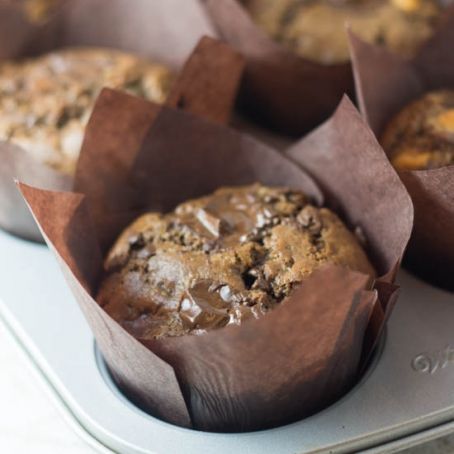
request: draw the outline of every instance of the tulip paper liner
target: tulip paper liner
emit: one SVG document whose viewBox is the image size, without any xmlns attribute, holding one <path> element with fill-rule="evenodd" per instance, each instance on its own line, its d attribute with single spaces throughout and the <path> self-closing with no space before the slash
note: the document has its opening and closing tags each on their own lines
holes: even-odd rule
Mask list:
<svg viewBox="0 0 454 454">
<path fill-rule="evenodd" d="M 299 136 L 326 120 L 345 93 L 352 96 L 354 86 L 350 62 L 326 65 L 298 56 L 275 41 L 255 24 L 240 0 L 200 0 L 221 37 L 246 57 L 247 63 L 241 98 L 244 108 L 266 124 L 286 134 Z"/>
<path fill-rule="evenodd" d="M 454 7 L 451 7 L 439 32 L 424 46 L 419 54 L 412 60 L 403 60 L 382 49 L 375 48 L 352 36 L 351 40 L 352 58 L 360 107 L 375 134 L 380 137 L 388 121 L 407 104 L 431 90 L 445 88 L 454 89 L 454 54 L 451 49 L 454 38 Z M 454 165 L 436 169 L 413 171 L 399 171 L 400 176 L 411 196 L 415 210 L 415 225 L 405 262 L 411 270 L 436 285 L 453 290 L 454 258 L 454 175 Z"/>
<path fill-rule="evenodd" d="M 80 46 L 111 47 L 133 53 L 167 65 L 178 74 L 165 103 L 220 122 L 227 122 L 234 103 L 244 64 L 242 58 L 226 45 L 207 37 L 201 39 L 189 58 L 191 48 L 204 33 L 211 33 L 209 24 L 196 0 L 156 2 L 145 0 L 62 0 L 43 22 L 28 22 L 18 2 L 0 3 L 0 47 L 0 59 L 17 59 L 50 51 L 63 47 Z M 32 153 L 0 140 L 0 227 L 18 236 L 37 241 L 43 240 L 14 183 L 13 178 L 47 189 L 65 190 L 71 187 L 73 178 L 49 167 L 35 159 Z"/>
<path fill-rule="evenodd" d="M 67 280 L 91 327 L 110 370 L 120 387 L 139 404 L 154 415 L 179 425 L 213 431 L 241 431 L 267 428 L 307 416 L 329 404 L 350 388 L 379 336 L 397 295 L 393 279 L 410 234 L 412 222 L 412 205 L 407 193 L 370 131 L 349 101 L 345 100 L 330 121 L 291 149 L 288 154 L 307 165 L 313 177 L 282 154 L 250 137 L 199 117 L 167 107 L 160 107 L 155 116 L 148 113 L 159 108 L 143 100 L 105 88 L 98 99 L 87 128 L 76 180 L 77 192 L 52 192 L 20 184 L 20 188 L 50 248 L 55 252 Z M 314 272 L 278 307 L 260 319 L 247 321 L 240 326 L 228 326 L 200 336 L 192 335 L 154 340 L 135 340 L 98 305 L 95 298 L 103 271 L 102 258 L 120 231 L 139 214 L 147 210 L 168 211 L 182 201 L 209 193 L 221 186 L 247 184 L 258 181 L 268 185 L 284 185 L 303 191 L 318 205 L 325 200 L 314 178 L 321 182 L 329 206 L 337 207 L 345 220 L 361 229 L 369 240 L 367 250 L 380 277 L 376 279 L 338 266 L 328 265 Z"/>
</svg>

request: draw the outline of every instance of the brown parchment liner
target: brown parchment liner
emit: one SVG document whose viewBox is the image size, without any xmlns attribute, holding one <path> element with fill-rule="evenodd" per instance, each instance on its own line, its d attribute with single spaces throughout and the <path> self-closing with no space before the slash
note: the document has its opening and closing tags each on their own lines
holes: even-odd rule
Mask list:
<svg viewBox="0 0 454 454">
<path fill-rule="evenodd" d="M 246 57 L 247 63 L 240 101 L 249 113 L 266 124 L 282 133 L 294 136 L 299 136 L 326 120 L 340 101 L 344 93 L 354 96 L 354 86 L 351 66 L 350 62 L 326 65 L 298 56 L 271 38 L 255 24 L 240 0 L 200 0 L 221 37 Z"/>
<path fill-rule="evenodd" d="M 372 277 L 335 266 L 327 266 L 315 272 L 281 305 L 263 318 L 216 330 L 201 336 L 187 336 L 140 342 L 133 338 L 101 309 L 94 299 L 102 273 L 102 258 L 123 227 L 145 210 L 167 211 L 184 200 L 206 194 L 221 186 L 247 184 L 258 181 L 270 185 L 286 185 L 303 191 L 319 203 L 323 203 L 323 196 L 317 184 L 301 167 L 275 150 L 246 135 L 181 111 L 162 106 L 154 117 L 150 113 L 157 106 L 122 93 L 104 89 L 97 102 L 87 129 L 76 179 L 77 192 L 52 192 L 20 184 L 20 188 L 50 248 L 55 252 L 67 280 L 91 327 L 106 361 L 120 387 L 139 404 L 154 415 L 179 425 L 214 431 L 240 431 L 267 428 L 309 415 L 330 403 L 351 387 L 378 337 L 397 296 L 397 288 L 392 282 L 411 230 L 413 210 L 408 195 L 368 128 L 349 101 L 345 100 L 329 122 L 290 149 L 289 155 L 301 162 L 314 158 L 315 162 L 308 167 L 327 195 L 328 204 L 339 209 L 346 219 L 361 228 L 369 240 L 367 249 L 380 277 L 374 284 Z M 342 177 L 334 178 L 334 172 L 340 172 Z M 343 165 L 346 158 L 351 167 Z"/>
<path fill-rule="evenodd" d="M 228 121 L 242 72 L 243 62 L 240 56 L 226 45 L 208 38 L 202 39 L 189 58 L 189 54 L 203 34 L 212 34 L 211 28 L 197 0 L 168 0 L 164 1 L 134 0 L 62 0 L 47 18 L 39 22 L 28 21 L 19 1 L 0 1 L 0 62 L 5 59 L 15 59 L 47 52 L 57 48 L 75 46 L 90 46 L 111 47 L 133 53 L 167 65 L 179 74 L 167 99 L 167 104 L 222 122 Z M 43 241 L 37 228 L 13 182 L 13 178 L 47 189 L 64 190 L 72 186 L 72 178 L 48 167 L 20 148 L 0 140 L 0 227 L 22 237 L 38 241 Z"/>
<path fill-rule="evenodd" d="M 450 7 L 439 32 L 423 47 L 418 55 L 412 60 L 404 60 L 388 52 L 365 43 L 351 35 L 351 51 L 360 108 L 375 134 L 380 137 L 384 128 L 394 115 L 410 102 L 430 90 L 445 88 L 454 89 L 454 7 Z M 415 224 L 405 262 L 411 270 L 436 285 L 449 289 L 454 291 L 454 165 L 436 169 L 415 171 L 399 171 L 400 176 L 411 196 L 415 210 Z"/>
</svg>

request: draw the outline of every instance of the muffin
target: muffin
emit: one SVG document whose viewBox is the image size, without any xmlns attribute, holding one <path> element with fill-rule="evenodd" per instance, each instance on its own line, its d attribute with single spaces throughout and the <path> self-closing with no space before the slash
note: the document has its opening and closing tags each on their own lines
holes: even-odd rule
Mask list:
<svg viewBox="0 0 454 454">
<path fill-rule="evenodd" d="M 438 16 L 441 10 L 437 0 L 246 0 L 245 5 L 255 22 L 274 39 L 301 56 L 325 64 L 341 63 L 349 60 L 349 45 L 345 28 L 347 23 L 355 33 L 366 41 L 384 46 L 405 56 L 412 55 L 421 43 L 431 36 Z"/>
<path fill-rule="evenodd" d="M 162 66 L 116 50 L 89 48 L 71 48 L 57 51 L 26 60 L 6 62 L 0 65 L 0 140 L 9 141 L 20 146 L 40 161 L 68 175 L 72 175 L 75 170 L 85 128 L 95 101 L 101 89 L 105 86 L 120 89 L 156 102 L 163 102 L 169 89 L 171 78 L 169 70 Z"/>
<path fill-rule="evenodd" d="M 304 194 L 287 188 L 269 187 L 256 184 L 250 186 L 222 188 L 210 195 L 183 203 L 167 214 L 149 213 L 143 215 L 125 229 L 111 249 L 105 261 L 106 274 L 100 286 L 96 301 L 129 332 L 137 338 L 148 339 L 203 333 L 224 326 L 241 324 L 244 320 L 258 318 L 283 301 L 297 284 L 319 267 L 327 263 L 337 264 L 373 276 L 374 270 L 358 240 L 331 210 L 314 206 Z"/>
<path fill-rule="evenodd" d="M 381 138 L 381 142 L 396 169 L 401 170 L 420 170 L 437 168 L 454 164 L 454 90 L 439 90 L 429 92 L 405 107 L 389 122 Z"/>
</svg>

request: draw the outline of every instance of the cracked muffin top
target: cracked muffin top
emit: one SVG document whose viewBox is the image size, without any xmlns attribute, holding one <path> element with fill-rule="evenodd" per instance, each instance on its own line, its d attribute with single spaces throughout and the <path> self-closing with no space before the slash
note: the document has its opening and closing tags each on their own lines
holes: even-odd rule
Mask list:
<svg viewBox="0 0 454 454">
<path fill-rule="evenodd" d="M 411 56 L 423 41 L 430 37 L 441 10 L 437 0 L 245 0 L 245 5 L 255 22 L 274 39 L 301 56 L 325 64 L 341 63 L 349 60 L 349 47 L 346 29 L 346 23 L 360 37 L 368 42 L 385 46 L 391 50 L 405 56 Z"/>
<path fill-rule="evenodd" d="M 374 270 L 357 238 L 331 210 L 314 206 L 303 193 L 285 188 L 255 185 L 222 188 L 208 196 L 182 203 L 172 213 L 162 214 L 153 212 L 143 215 L 125 229 L 111 249 L 105 261 L 106 274 L 98 292 L 97 301 L 107 312 L 135 337 L 146 339 L 204 333 L 209 330 L 232 324 L 239 324 L 248 318 L 258 318 L 281 302 L 305 277 L 325 263 L 338 264 L 374 276 Z"/>
<path fill-rule="evenodd" d="M 381 138 L 381 143 L 390 158 L 393 165 L 400 170 L 420 170 L 436 168 L 454 164 L 454 90 L 441 90 L 430 92 L 406 106 L 390 121 Z"/>
<path fill-rule="evenodd" d="M 58 170 L 70 175 L 74 173 L 86 125 L 97 97 L 103 87 L 120 89 L 155 102 L 164 102 L 171 80 L 170 71 L 162 66 L 116 50 L 89 48 L 68 48 L 26 60 L 6 62 L 0 65 L 0 140 L 10 141 L 20 146 L 40 161 Z"/>
</svg>

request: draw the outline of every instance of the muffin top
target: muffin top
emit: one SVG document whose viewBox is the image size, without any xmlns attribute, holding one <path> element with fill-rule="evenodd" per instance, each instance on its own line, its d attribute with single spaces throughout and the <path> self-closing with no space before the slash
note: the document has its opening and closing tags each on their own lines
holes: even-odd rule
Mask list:
<svg viewBox="0 0 454 454">
<path fill-rule="evenodd" d="M 431 91 L 408 105 L 393 118 L 385 129 L 381 139 L 382 146 L 390 157 L 392 163 L 398 170 L 420 170 L 436 168 L 454 164 L 454 90 Z"/>
<path fill-rule="evenodd" d="M 421 43 L 430 37 L 441 9 L 437 0 L 246 0 L 245 4 L 255 22 L 273 38 L 300 56 L 325 64 L 341 63 L 349 60 L 349 47 L 346 29 L 346 23 L 360 37 L 368 42 L 386 46 L 391 50 L 405 56 L 411 56 Z"/>
<path fill-rule="evenodd" d="M 112 248 L 105 262 L 106 273 L 96 300 L 116 320 L 135 337 L 146 339 L 204 333 L 209 330 L 259 317 L 280 303 L 305 277 L 325 263 L 342 265 L 373 276 L 374 270 L 358 240 L 331 210 L 314 206 L 303 193 L 286 188 L 256 185 L 222 188 L 208 196 L 184 202 L 169 214 L 148 213 L 140 217 L 123 232 Z"/>
<path fill-rule="evenodd" d="M 83 48 L 72 48 L 52 52 L 39 57 L 16 62 L 7 62 L 0 65 L 0 140 L 10 141 L 22 147 L 36 158 L 54 168 L 70 175 L 74 173 L 86 125 L 98 94 L 103 87 L 120 89 L 156 102 L 164 102 L 171 80 L 170 71 L 164 67 L 123 52 L 107 49 Z"/>
</svg>

